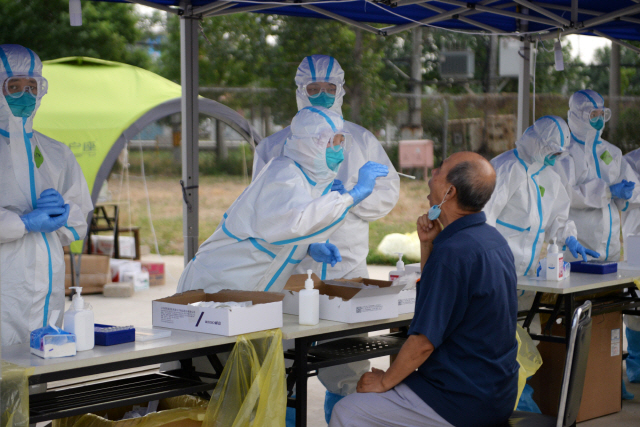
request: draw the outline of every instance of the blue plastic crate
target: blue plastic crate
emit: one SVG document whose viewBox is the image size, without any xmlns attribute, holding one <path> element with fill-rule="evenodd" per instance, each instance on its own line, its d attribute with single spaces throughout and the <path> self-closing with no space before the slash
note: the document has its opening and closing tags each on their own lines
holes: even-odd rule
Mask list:
<svg viewBox="0 0 640 427">
<path fill-rule="evenodd" d="M 118 326 L 99 324 L 95 324 L 94 329 L 95 345 L 108 346 L 131 342 L 135 341 L 135 328 L 132 326 L 116 327 Z"/>
<path fill-rule="evenodd" d="M 603 274 L 616 273 L 618 268 L 618 262 L 598 261 L 575 261 L 570 263 L 571 265 L 571 273 L 577 272 L 578 273 L 599 274 Z"/>
</svg>

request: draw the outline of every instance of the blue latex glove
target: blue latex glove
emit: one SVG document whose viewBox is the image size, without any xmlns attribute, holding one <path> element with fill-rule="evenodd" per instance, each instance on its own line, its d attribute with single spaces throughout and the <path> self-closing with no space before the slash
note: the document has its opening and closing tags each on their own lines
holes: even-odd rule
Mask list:
<svg viewBox="0 0 640 427">
<path fill-rule="evenodd" d="M 358 181 L 356 185 L 352 190 L 348 192 L 354 198 L 354 205 L 359 203 L 371 194 L 375 186 L 376 178 L 388 176 L 388 167 L 384 165 L 370 161 L 360 168 L 359 173 Z"/>
<path fill-rule="evenodd" d="M 39 198 L 36 203 L 37 208 L 59 207 L 63 207 L 65 203 L 63 198 L 57 190 L 50 188 L 51 189 L 44 190 L 41 194 Z"/>
<path fill-rule="evenodd" d="M 343 184 L 340 180 L 335 179 L 333 182 L 331 189 L 331 191 L 336 191 L 340 193 L 341 195 L 346 193 L 347 192 Z"/>
<path fill-rule="evenodd" d="M 575 258 L 578 258 L 578 254 L 582 255 L 583 261 L 587 261 L 587 254 L 595 258 L 599 258 L 600 254 L 592 250 L 584 248 L 578 241 L 574 236 L 571 236 L 566 239 L 565 243 L 567 247 Z"/>
<path fill-rule="evenodd" d="M 635 185 L 635 183 L 630 181 L 622 180 L 621 182 L 610 186 L 610 190 L 613 197 L 626 200 L 631 199 L 632 195 Z"/>
<path fill-rule="evenodd" d="M 38 208 L 27 214 L 20 216 L 26 228 L 27 232 L 43 232 L 47 233 L 55 231 L 66 224 L 69 214 L 70 208 L 68 204 L 65 204 L 64 207 L 50 208 Z"/>
<path fill-rule="evenodd" d="M 316 262 L 320 262 L 329 264 L 333 267 L 339 262 L 343 261 L 337 247 L 330 243 L 315 243 L 310 245 L 308 249 L 308 253 Z"/>
</svg>

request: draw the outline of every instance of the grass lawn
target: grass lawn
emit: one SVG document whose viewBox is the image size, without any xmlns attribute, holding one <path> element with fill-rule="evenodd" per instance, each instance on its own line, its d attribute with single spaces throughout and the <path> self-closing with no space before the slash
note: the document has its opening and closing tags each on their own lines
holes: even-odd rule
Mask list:
<svg viewBox="0 0 640 427">
<path fill-rule="evenodd" d="M 147 176 L 147 184 L 151 214 L 161 254 L 183 254 L 182 213 L 183 200 L 179 181 L 181 177 L 154 176 Z M 401 192 L 399 202 L 388 216 L 370 224 L 369 243 L 370 251 L 367 261 L 371 264 L 387 264 L 394 265 L 397 260 L 395 256 L 388 257 L 377 252 L 376 248 L 384 236 L 390 233 L 405 233 L 415 231 L 416 218 L 428 210 L 429 204 L 426 198 L 429 190 L 426 182 L 401 178 Z M 248 181 L 240 177 L 222 176 L 200 176 L 200 220 L 199 227 L 200 243 L 204 242 L 214 231 L 226 210 L 248 185 Z M 125 178 L 121 181 L 121 176 L 114 173 L 108 183 L 113 201 L 121 201 L 120 226 L 136 225 L 141 227 L 140 236 L 142 245 L 148 245 L 155 253 L 155 245 L 149 219 L 146 194 L 141 176 L 130 175 L 128 185 Z M 420 260 L 405 260 L 409 262 L 416 262 Z M 130 200 L 130 204 L 125 201 Z"/>
</svg>

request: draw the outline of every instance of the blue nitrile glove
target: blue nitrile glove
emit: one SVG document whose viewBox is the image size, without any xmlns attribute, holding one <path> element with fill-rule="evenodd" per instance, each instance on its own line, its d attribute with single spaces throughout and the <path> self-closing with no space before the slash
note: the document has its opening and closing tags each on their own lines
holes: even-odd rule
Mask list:
<svg viewBox="0 0 640 427">
<path fill-rule="evenodd" d="M 69 214 L 70 208 L 68 204 L 65 204 L 64 207 L 52 208 L 38 208 L 29 213 L 22 216 L 21 217 L 27 231 L 28 232 L 43 232 L 47 233 L 55 231 L 66 224 Z"/>
<path fill-rule="evenodd" d="M 599 258 L 600 254 L 592 250 L 584 248 L 578 241 L 574 236 L 571 236 L 566 239 L 565 243 L 567 247 L 572 253 L 573 257 L 578 258 L 578 254 L 580 254 L 585 262 L 587 261 L 587 254 L 595 258 Z"/>
<path fill-rule="evenodd" d="M 340 180 L 335 179 L 333 182 L 331 189 L 331 191 L 336 191 L 340 193 L 341 195 L 346 193 L 347 192 L 343 184 Z"/>
<path fill-rule="evenodd" d="M 339 262 L 343 261 L 337 247 L 330 243 L 315 243 L 310 245 L 309 244 L 308 253 L 316 262 L 320 262 L 329 264 L 333 267 Z"/>
<path fill-rule="evenodd" d="M 635 183 L 630 181 L 622 180 L 621 182 L 610 186 L 610 190 L 613 197 L 626 200 L 631 199 L 635 185 Z"/>
<path fill-rule="evenodd" d="M 51 189 L 44 190 L 41 194 L 39 198 L 36 203 L 37 208 L 59 207 L 63 207 L 65 203 L 63 198 L 57 190 L 50 188 Z"/>
<path fill-rule="evenodd" d="M 359 169 L 359 174 L 358 181 L 355 187 L 348 192 L 354 199 L 354 205 L 359 203 L 371 194 L 375 186 L 376 178 L 388 176 L 388 167 L 379 163 L 369 161 Z"/>
</svg>

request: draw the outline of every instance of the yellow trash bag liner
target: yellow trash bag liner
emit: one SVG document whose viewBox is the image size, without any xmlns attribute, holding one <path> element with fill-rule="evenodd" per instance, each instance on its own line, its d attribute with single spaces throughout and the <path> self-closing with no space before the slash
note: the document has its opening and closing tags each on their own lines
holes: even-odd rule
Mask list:
<svg viewBox="0 0 640 427">
<path fill-rule="evenodd" d="M 238 336 L 235 346 L 230 355 L 213 394 L 202 427 L 281 427 L 285 425 L 286 407 L 286 395 L 285 372 L 281 330 L 277 329 Z"/>
<path fill-rule="evenodd" d="M 518 376 L 518 390 L 515 408 L 517 406 L 526 383 L 527 379 L 536 373 L 542 364 L 542 358 L 532 339 L 526 331 L 520 325 L 516 325 L 516 337 L 518 344 L 517 360 L 520 366 Z"/>
<path fill-rule="evenodd" d="M 2 427 L 29 427 L 29 399 L 28 378 L 33 373 L 34 368 L 26 368 L 1 360 L 1 373 L 2 379 L 0 389 L 1 394 L 0 399 L 1 416 L 0 417 Z"/>
<path fill-rule="evenodd" d="M 125 413 L 134 409 L 131 405 L 90 414 L 81 415 L 55 420 L 52 427 L 180 427 L 200 427 L 204 418 L 208 402 L 197 397 L 185 395 L 160 400 L 157 411 L 143 417 L 121 420 Z M 137 406 L 146 406 L 145 403 Z"/>
</svg>

